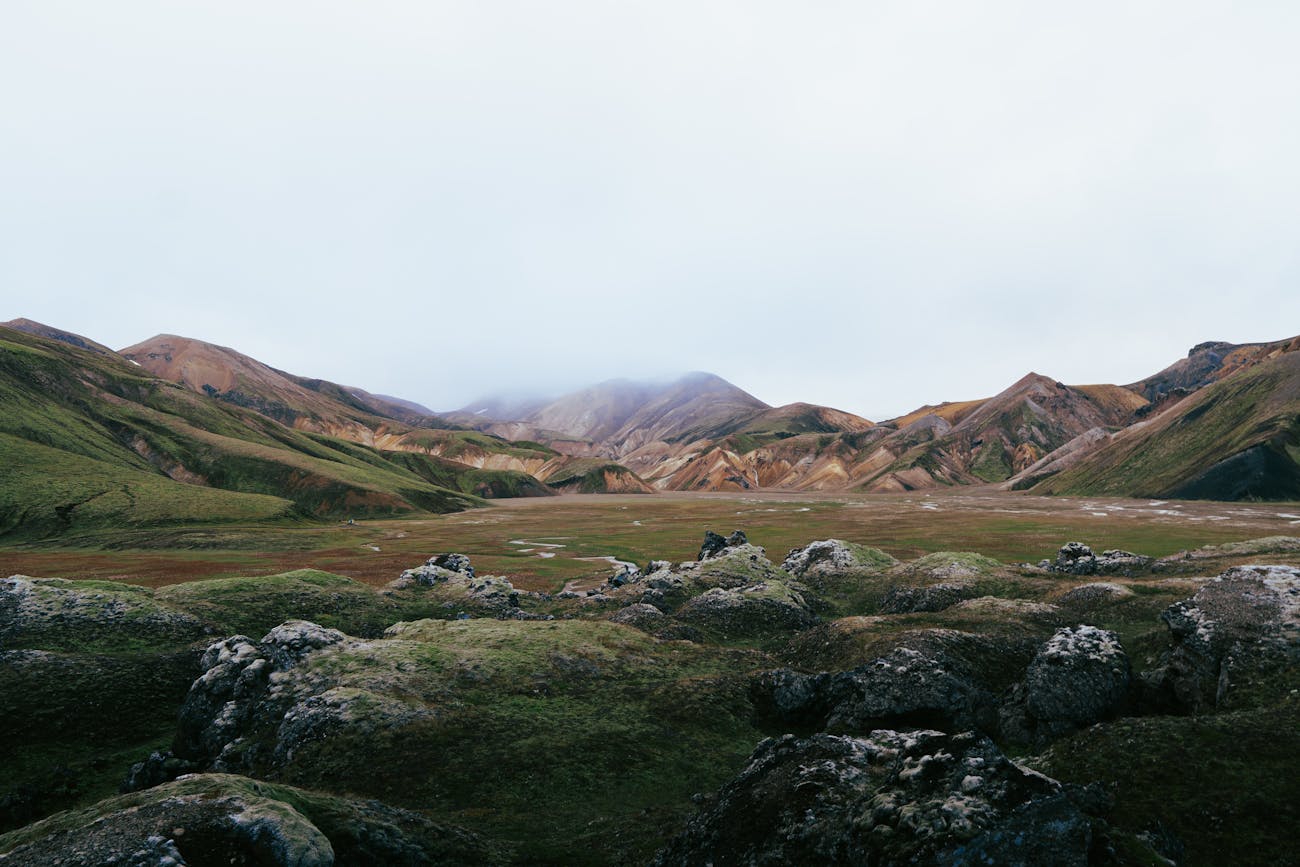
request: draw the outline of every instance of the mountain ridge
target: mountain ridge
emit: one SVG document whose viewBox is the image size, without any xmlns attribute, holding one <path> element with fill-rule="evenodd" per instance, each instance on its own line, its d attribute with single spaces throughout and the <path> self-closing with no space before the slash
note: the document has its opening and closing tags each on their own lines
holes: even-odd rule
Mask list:
<svg viewBox="0 0 1300 867">
<path fill-rule="evenodd" d="M 1167 422 L 1158 423 L 1187 401 L 1263 367 L 1282 371 L 1242 389 L 1219 389 L 1223 402 L 1264 401 L 1291 388 L 1291 362 L 1273 363 L 1300 350 L 1300 338 L 1247 345 L 1205 341 L 1166 369 L 1128 386 L 1105 384 L 1070 386 L 1032 370 L 992 397 L 924 406 L 881 424 L 835 408 L 797 402 L 774 407 L 718 376 L 698 371 L 668 381 L 607 380 L 548 401 L 479 401 L 454 414 L 436 414 L 419 404 L 276 369 L 231 348 L 165 333 L 115 352 L 85 338 L 28 320 L 15 320 L 14 332 L 86 353 L 81 365 L 120 363 L 223 406 L 256 414 L 310 439 L 329 438 L 393 456 L 398 471 L 456 487 L 465 472 L 517 474 L 512 480 L 479 475 L 477 492 L 494 497 L 524 490 L 519 475 L 561 490 L 628 492 L 749 489 L 901 491 L 986 484 L 1051 492 L 1148 491 L 1269 496 L 1267 484 L 1234 488 L 1195 479 L 1226 460 L 1236 460 L 1256 475 L 1290 477 L 1292 427 L 1280 422 L 1268 429 L 1281 446 L 1265 437 L 1229 453 L 1185 445 L 1194 455 L 1176 464 L 1187 479 L 1154 481 L 1150 462 L 1118 461 L 1119 470 L 1094 455 L 1121 450 L 1156 431 L 1163 442 L 1182 442 Z M 159 457 L 149 435 L 121 431 L 139 454 L 174 478 L 212 481 L 176 457 Z M 299 439 L 267 429 L 275 440 L 313 451 Z M 186 441 L 205 440 L 206 433 L 196 426 L 180 435 Z M 1093 486 L 1075 468 L 1097 467 Z M 495 418 L 511 407 L 527 414 L 515 419 Z M 1215 478 L 1231 475 L 1232 463 L 1220 467 Z M 1214 436 L 1237 443 L 1221 426 Z"/>
</svg>

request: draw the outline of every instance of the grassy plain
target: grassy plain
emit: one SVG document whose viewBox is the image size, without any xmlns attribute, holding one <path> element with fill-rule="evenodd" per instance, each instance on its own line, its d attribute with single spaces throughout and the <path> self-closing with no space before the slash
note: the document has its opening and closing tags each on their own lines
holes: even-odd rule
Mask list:
<svg viewBox="0 0 1300 867">
<path fill-rule="evenodd" d="M 1097 549 L 1118 548 L 1159 556 L 1205 545 L 1276 535 L 1300 535 L 1300 505 L 1050 497 L 969 489 L 950 493 L 887 495 L 798 494 L 787 492 L 730 494 L 584 495 L 494 501 L 488 508 L 438 516 L 286 525 L 232 525 L 91 532 L 40 543 L 0 544 L 0 575 L 20 573 L 44 577 L 99 578 L 158 586 L 205 578 L 268 575 L 304 568 L 321 569 L 379 586 L 433 554 L 452 550 L 470 555 L 479 573 L 506 575 L 525 589 L 558 590 L 568 581 L 608 575 L 609 557 L 644 564 L 648 559 L 693 560 L 706 528 L 725 533 L 740 528 L 778 563 L 787 550 L 815 539 L 834 537 L 878 547 L 903 560 L 942 550 L 976 551 L 1007 563 L 1048 558 L 1066 541 L 1081 540 Z"/>
</svg>

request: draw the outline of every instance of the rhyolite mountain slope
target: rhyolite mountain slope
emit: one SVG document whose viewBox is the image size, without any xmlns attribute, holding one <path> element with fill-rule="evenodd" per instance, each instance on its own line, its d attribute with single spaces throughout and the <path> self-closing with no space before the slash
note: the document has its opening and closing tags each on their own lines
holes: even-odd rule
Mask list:
<svg viewBox="0 0 1300 867">
<path fill-rule="evenodd" d="M 401 453 L 398 463 L 385 457 L 394 453 L 317 432 L 294 429 L 250 409 L 165 381 L 120 355 L 14 329 L 0 328 L 0 467 L 0 533 L 39 538 L 73 532 L 180 524 L 242 522 L 309 517 L 342 517 L 447 511 L 482 505 L 479 496 L 550 492 L 524 473 L 482 470 L 429 455 Z"/>
<path fill-rule="evenodd" d="M 410 410 L 374 397 L 363 391 L 322 381 L 296 377 L 275 369 L 233 349 L 174 335 L 160 335 L 121 350 L 120 354 L 156 376 L 235 405 L 247 407 L 294 428 L 327 434 L 379 447 L 391 447 L 406 430 L 405 425 L 393 425 L 400 413 L 410 415 Z"/>
<path fill-rule="evenodd" d="M 1038 483 L 1034 490 L 1041 493 L 1092 494 L 1207 499 L 1300 499 L 1300 351 L 1300 342 L 1291 342 L 1292 351 L 1269 355 L 1201 388 L 1166 411 L 1118 433 L 1056 475 Z"/>
<path fill-rule="evenodd" d="M 492 434 L 466 429 L 411 402 L 376 396 L 361 389 L 282 372 L 233 349 L 174 335 L 160 335 L 122 350 L 120 354 L 157 376 L 222 402 L 251 409 L 294 429 L 329 436 L 390 452 L 411 452 L 489 472 L 523 473 L 545 482 L 558 475 L 567 490 L 575 477 L 588 475 L 592 466 L 570 467 L 571 458 L 552 448 L 531 442 L 517 443 Z M 581 484 L 583 491 L 644 492 L 647 486 L 624 468 L 614 466 Z M 534 493 L 538 486 L 495 484 L 479 493 L 491 496 Z"/>
<path fill-rule="evenodd" d="M 1018 490 L 1040 484 L 1042 491 L 1157 493 L 1164 496 L 1283 497 L 1291 488 L 1286 374 L 1231 389 L 1235 417 L 1276 391 L 1260 436 L 1202 423 L 1183 401 L 1268 366 L 1300 348 L 1300 338 L 1253 344 L 1202 343 L 1173 366 L 1131 385 L 1068 385 L 1032 372 L 991 398 L 929 405 L 880 425 L 844 411 L 799 402 L 775 408 L 713 374 L 694 373 L 670 382 L 611 380 L 546 402 L 501 399 L 476 402 L 455 413 L 437 414 L 408 401 L 280 371 L 232 349 L 173 335 L 161 335 L 115 353 L 86 338 L 26 320 L 13 320 L 16 330 L 106 358 L 124 358 L 141 372 L 183 387 L 217 405 L 252 411 L 308 438 L 346 441 L 387 456 L 383 460 L 430 483 L 491 497 L 544 491 L 520 480 L 525 475 L 563 492 L 717 491 L 750 489 L 903 491 L 991 483 Z M 192 473 L 184 461 L 161 460 L 168 473 Z M 1244 471 L 1259 479 L 1247 484 L 1227 484 L 1222 480 Z M 1151 454 L 1177 455 L 1160 463 Z"/>
<path fill-rule="evenodd" d="M 617 452 L 627 453 L 649 441 L 675 442 L 710 438 L 740 418 L 748 418 L 769 409 L 768 405 L 717 376 L 705 373 L 694 373 L 666 384 L 613 380 L 566 395 L 536 410 L 522 420 L 542 431 L 553 431 L 575 438 L 607 443 Z"/>
<path fill-rule="evenodd" d="M 450 416 L 460 423 L 476 423 L 470 412 L 483 412 L 476 426 L 504 437 L 536 440 L 568 455 L 617 461 L 660 490 L 736 490 L 753 487 L 813 488 L 839 486 L 841 479 L 825 479 L 806 458 L 818 449 L 816 438 L 872 430 L 874 423 L 850 413 L 802 402 L 774 408 L 713 374 L 693 373 L 666 384 L 615 379 L 562 397 L 536 408 L 520 419 L 487 418 L 499 407 L 491 401 L 480 401 Z M 798 451 L 793 461 L 779 460 L 758 472 L 744 456 L 763 446 L 801 437 L 784 451 Z"/>
<path fill-rule="evenodd" d="M 84 336 L 50 326 L 25 318 L 17 318 L 0 324 L 0 327 L 8 328 L 37 336 L 60 341 L 82 349 L 93 351 L 102 354 L 112 354 L 112 350 L 105 346 Z"/>
<path fill-rule="evenodd" d="M 1179 398 L 1243 369 L 1248 368 L 1263 361 L 1300 348 L 1300 336 L 1277 341 L 1245 344 L 1235 344 L 1219 341 L 1208 341 L 1192 347 L 1187 356 L 1159 372 L 1127 387 L 1155 403 L 1172 398 Z"/>
<path fill-rule="evenodd" d="M 1157 440 L 1165 438 L 1169 424 L 1151 425 L 1191 393 L 1246 373 L 1300 346 L 1300 340 L 1244 345 L 1209 343 L 1195 346 L 1186 359 L 1130 387 L 1106 384 L 1071 386 L 1032 372 L 993 397 L 927 406 L 880 425 L 830 408 L 801 404 L 772 408 L 714 376 L 696 374 L 668 385 L 613 381 L 555 400 L 520 419 L 483 421 L 477 426 L 495 433 L 536 440 L 566 454 L 615 460 L 659 490 L 706 491 L 751 489 L 903 491 L 962 485 L 996 484 L 1017 489 L 1040 483 L 1117 443 L 1132 441 L 1142 429 Z M 1097 486 L 1074 479 L 1062 483 L 1077 491 L 1178 491 L 1180 496 L 1284 496 L 1289 483 L 1237 486 L 1189 482 L 1197 473 L 1234 454 L 1223 430 L 1198 432 L 1208 441 L 1201 450 L 1171 447 L 1187 453 L 1186 485 L 1148 480 L 1148 463 L 1125 464 Z M 1287 478 L 1286 449 L 1271 448 L 1242 458 L 1257 476 Z M 1241 464 L 1228 464 L 1216 472 L 1219 479 Z"/>
<path fill-rule="evenodd" d="M 753 488 L 892 491 L 1002 481 L 1092 428 L 1116 430 L 1129 423 L 1147 400 L 1119 386 L 1068 386 L 1032 373 L 992 398 L 925 408 L 882 426 L 840 410 L 800 403 L 773 409 L 716 377 L 697 374 L 666 386 L 615 381 L 559 399 L 518 422 L 494 422 L 485 429 L 535 438 L 561 451 L 614 458 L 660 490 L 739 490 Z"/>
<path fill-rule="evenodd" d="M 870 490 L 904 490 L 930 487 L 936 484 L 976 484 L 1003 481 L 1086 431 L 1098 428 L 1116 429 L 1130 423 L 1135 411 L 1147 402 L 1140 396 L 1116 386 L 1070 386 L 1032 372 L 996 396 L 980 402 L 966 402 L 954 423 L 940 413 L 910 414 L 909 422 L 879 444 L 880 453 L 894 455 L 894 460 L 866 482 Z"/>
</svg>

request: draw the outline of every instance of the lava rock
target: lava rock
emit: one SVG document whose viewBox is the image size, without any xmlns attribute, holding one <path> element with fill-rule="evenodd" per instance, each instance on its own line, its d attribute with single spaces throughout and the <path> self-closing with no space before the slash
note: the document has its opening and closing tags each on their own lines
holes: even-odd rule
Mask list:
<svg viewBox="0 0 1300 867">
<path fill-rule="evenodd" d="M 454 826 L 439 825 L 418 814 L 374 801 L 357 801 L 280 786 L 267 786 L 242 777 L 219 774 L 192 775 L 142 792 L 120 795 L 76 811 L 54 815 L 21 831 L 20 842 L 0 857 L 5 865 L 30 865 L 170 867 L 187 864 L 255 864 L 270 867 L 329 867 L 336 864 L 363 867 L 414 867 L 426 864 L 466 865 L 498 862 L 497 854 L 477 836 Z"/>
<path fill-rule="evenodd" d="M 1091 548 L 1082 542 L 1070 542 L 1060 548 L 1054 562 L 1051 567 L 1055 571 L 1063 572 L 1080 575 L 1090 575 L 1096 573 L 1096 558 Z"/>
<path fill-rule="evenodd" d="M 728 548 L 749 544 L 744 531 L 736 530 L 726 537 L 712 531 L 706 531 L 705 538 L 700 550 L 697 560 L 703 561 L 718 556 Z"/>
<path fill-rule="evenodd" d="M 801 595 L 778 582 L 763 582 L 737 589 L 714 588 L 687 601 L 676 612 L 676 617 L 686 622 L 726 635 L 754 635 L 762 632 L 805 629 L 818 622 Z"/>
<path fill-rule="evenodd" d="M 254 721 L 259 704 L 269 691 L 272 675 L 289 671 L 314 652 L 353 641 L 338 631 L 305 621 L 290 621 L 276 627 L 259 642 L 239 635 L 214 643 L 203 654 L 199 663 L 204 673 L 194 682 L 182 706 L 172 750 L 176 757 L 220 770 L 241 768 L 243 763 L 233 755 L 244 733 Z"/>
<path fill-rule="evenodd" d="M 1090 547 L 1080 542 L 1070 542 L 1060 548 L 1054 561 L 1047 564 L 1051 571 L 1077 575 L 1110 574 L 1130 577 L 1151 570 L 1156 561 L 1153 558 L 1118 549 L 1104 550 L 1100 556 L 1096 555 Z"/>
<path fill-rule="evenodd" d="M 1003 735 L 1011 739 L 1039 744 L 1099 721 L 1112 718 L 1121 712 L 1128 700 L 1131 682 L 1131 666 L 1116 633 L 1088 625 L 1060 628 L 1040 649 L 1028 666 L 1025 681 L 1015 687 L 1000 712 Z"/>
<path fill-rule="evenodd" d="M 625 607 L 610 617 L 611 622 L 619 623 L 633 626 L 644 631 L 650 631 L 663 625 L 667 617 L 660 609 L 652 605 L 643 603 L 635 603 Z"/>
<path fill-rule="evenodd" d="M 1162 666 L 1146 675 L 1148 687 L 1180 708 L 1195 712 L 1221 703 L 1230 688 L 1234 670 L 1278 659 L 1292 665 L 1300 655 L 1300 568 L 1276 565 L 1253 565 L 1232 568 L 1202 586 L 1192 598 L 1175 604 L 1160 615 L 1171 631 L 1174 644 Z"/>
<path fill-rule="evenodd" d="M 414 585 L 431 586 L 441 583 L 458 579 L 474 579 L 475 571 L 466 555 L 455 553 L 446 553 L 432 556 L 421 566 L 406 570 L 389 586 L 394 589 L 403 589 Z"/>
<path fill-rule="evenodd" d="M 751 697 L 759 712 L 783 726 L 805 731 L 863 734 L 878 728 L 904 726 L 927 726 L 952 731 L 976 728 L 995 732 L 997 717 L 994 695 L 961 671 L 937 657 L 908 647 L 897 647 L 888 654 L 850 671 L 804 675 L 786 669 L 759 675 L 751 684 Z"/>
<path fill-rule="evenodd" d="M 977 592 L 972 584 L 957 582 L 942 582 L 936 584 L 920 587 L 896 585 L 887 592 L 880 606 L 881 613 L 894 614 L 941 611 L 967 599 L 975 598 Z"/>
<path fill-rule="evenodd" d="M 655 859 L 657 867 L 706 864 L 949 865 L 973 863 L 1087 865 L 1094 838 L 1106 828 L 1103 821 L 1084 812 L 1060 783 L 1009 761 L 987 738 L 972 733 L 878 730 L 863 738 L 821 734 L 805 739 L 789 735 L 760 742 L 746 765 Z"/>
<path fill-rule="evenodd" d="M 1134 592 L 1125 586 L 1109 582 L 1092 582 L 1073 588 L 1056 599 L 1057 604 L 1064 607 L 1081 608 L 1089 608 L 1113 603 L 1135 596 Z"/>
<path fill-rule="evenodd" d="M 796 577 L 840 575 L 876 569 L 896 564 L 896 560 L 882 551 L 836 539 L 813 541 L 805 547 L 791 549 L 780 567 Z"/>
<path fill-rule="evenodd" d="M 14 575 L 0 581 L 0 648 L 36 647 L 52 650 L 80 650 L 90 643 L 109 645 L 119 642 L 129 646 L 145 643 L 164 645 L 183 644 L 202 637 L 208 630 L 200 620 L 188 613 L 174 609 L 157 599 L 151 589 L 125 584 L 107 588 L 104 582 L 85 582 Z"/>
</svg>

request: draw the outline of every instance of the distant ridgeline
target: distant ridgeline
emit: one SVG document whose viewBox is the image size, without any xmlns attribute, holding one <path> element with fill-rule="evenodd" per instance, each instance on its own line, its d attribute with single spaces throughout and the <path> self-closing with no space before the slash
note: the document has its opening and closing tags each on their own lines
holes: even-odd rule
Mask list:
<svg viewBox="0 0 1300 867">
<path fill-rule="evenodd" d="M 716 376 L 697 372 L 665 385 L 612 380 L 549 402 L 514 405 L 492 400 L 441 415 L 409 401 L 279 371 L 234 350 L 167 334 L 116 352 L 87 338 L 19 318 L 0 331 L 0 456 L 7 470 L 0 482 L 0 533 L 36 537 L 107 527 L 357 517 L 451 511 L 483 505 L 484 498 L 610 492 L 783 490 L 892 492 L 964 485 L 989 485 L 1047 493 L 1204 498 L 1300 498 L 1300 338 L 1260 344 L 1203 343 L 1169 368 L 1132 385 L 1069 386 L 1032 372 L 995 397 L 928 406 L 881 424 L 832 408 L 799 403 L 774 408 Z"/>
</svg>

